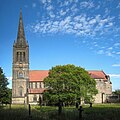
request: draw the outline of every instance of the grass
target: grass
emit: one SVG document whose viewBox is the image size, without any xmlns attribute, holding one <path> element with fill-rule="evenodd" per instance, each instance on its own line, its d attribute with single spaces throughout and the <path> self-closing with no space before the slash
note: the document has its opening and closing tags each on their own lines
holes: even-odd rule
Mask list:
<svg viewBox="0 0 120 120">
<path fill-rule="evenodd" d="M 119 120 L 120 118 L 120 104 L 103 104 L 99 105 L 94 105 L 93 108 L 85 108 L 84 113 L 84 117 L 86 120 L 90 119 L 88 120 Z"/>
<path fill-rule="evenodd" d="M 31 115 L 29 118 L 28 108 L 26 108 L 22 105 L 12 105 L 11 109 L 10 110 L 9 106 L 0 107 L 0 119 L 3 120 L 79 120 L 79 111 L 73 107 L 64 107 L 61 115 L 58 115 L 57 107 L 49 107 L 45 106 L 40 108 L 39 106 L 31 106 Z M 120 104 L 94 104 L 92 108 L 89 108 L 89 105 L 84 105 L 83 108 L 83 115 L 82 113 L 83 119 L 81 120 L 120 120 Z"/>
</svg>

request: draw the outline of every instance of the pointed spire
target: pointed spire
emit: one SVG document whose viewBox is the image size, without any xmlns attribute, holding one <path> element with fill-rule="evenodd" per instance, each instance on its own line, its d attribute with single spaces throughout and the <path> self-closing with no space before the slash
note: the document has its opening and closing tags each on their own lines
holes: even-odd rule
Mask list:
<svg viewBox="0 0 120 120">
<path fill-rule="evenodd" d="M 20 9 L 20 16 L 19 21 L 18 32 L 16 44 L 18 46 L 26 46 L 27 44 L 25 36 L 23 23 L 22 16 L 22 9 Z"/>
<path fill-rule="evenodd" d="M 20 16 L 19 21 L 18 34 L 17 38 L 22 38 L 20 37 L 25 38 L 24 29 L 22 17 L 22 10 L 20 8 Z"/>
</svg>

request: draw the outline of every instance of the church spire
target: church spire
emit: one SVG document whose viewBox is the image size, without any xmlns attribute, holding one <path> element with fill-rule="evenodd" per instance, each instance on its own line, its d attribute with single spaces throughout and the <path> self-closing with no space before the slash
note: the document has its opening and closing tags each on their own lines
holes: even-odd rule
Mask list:
<svg viewBox="0 0 120 120">
<path fill-rule="evenodd" d="M 22 17 L 22 10 L 20 8 L 20 16 L 19 21 L 18 34 L 17 39 L 21 38 L 25 38 L 24 29 Z"/>
<path fill-rule="evenodd" d="M 21 47 L 22 46 L 23 47 L 27 45 L 26 39 L 25 36 L 23 23 L 22 16 L 22 9 L 20 9 L 20 15 L 19 22 L 18 31 L 17 38 L 16 45 Z"/>
</svg>

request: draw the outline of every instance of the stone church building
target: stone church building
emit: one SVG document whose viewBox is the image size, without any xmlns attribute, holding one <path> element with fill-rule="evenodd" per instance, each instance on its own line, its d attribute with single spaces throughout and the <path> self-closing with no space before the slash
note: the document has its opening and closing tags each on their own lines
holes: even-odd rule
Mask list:
<svg viewBox="0 0 120 120">
<path fill-rule="evenodd" d="M 12 75 L 12 103 L 15 104 L 22 104 L 27 103 L 34 104 L 38 103 L 40 97 L 42 101 L 42 95 L 45 89 L 44 87 L 44 83 L 43 82 L 44 78 L 48 76 L 49 70 L 29 70 L 29 46 L 27 41 L 25 37 L 23 22 L 22 17 L 22 11 L 20 11 L 20 16 L 19 20 L 18 33 L 16 41 L 14 41 L 13 48 L 13 56 Z M 91 77 L 95 79 L 97 83 L 96 88 L 98 89 L 98 93 L 95 97 L 95 103 L 101 103 L 106 102 L 107 96 L 112 94 L 112 84 L 110 80 L 110 79 L 111 78 L 102 71 L 98 71 L 94 70 L 92 71 L 88 71 Z"/>
</svg>

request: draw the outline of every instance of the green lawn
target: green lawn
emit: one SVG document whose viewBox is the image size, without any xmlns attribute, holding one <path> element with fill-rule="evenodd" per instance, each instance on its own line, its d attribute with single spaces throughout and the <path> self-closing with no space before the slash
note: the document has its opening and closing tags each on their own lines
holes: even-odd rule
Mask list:
<svg viewBox="0 0 120 120">
<path fill-rule="evenodd" d="M 74 108 L 76 107 L 64 107 L 61 115 L 58 115 L 57 108 L 58 107 L 41 107 L 41 108 L 38 106 L 31 106 L 31 117 L 29 117 L 29 115 L 28 108 L 26 108 L 22 105 L 12 105 L 11 109 L 10 110 L 9 106 L 0 107 L 0 120 L 79 120 L 79 113 L 77 109 Z M 83 111 L 84 109 L 82 116 L 83 116 L 83 120 L 120 120 L 120 104 L 94 104 L 92 108 L 89 108 L 89 105 L 84 105 L 83 107 Z"/>
</svg>

